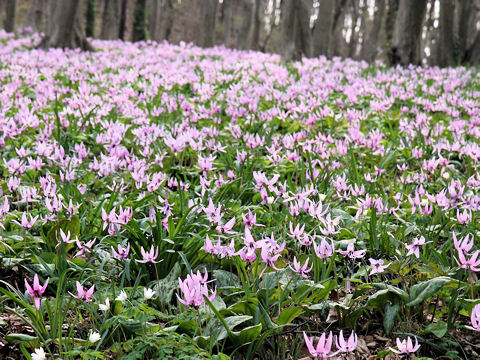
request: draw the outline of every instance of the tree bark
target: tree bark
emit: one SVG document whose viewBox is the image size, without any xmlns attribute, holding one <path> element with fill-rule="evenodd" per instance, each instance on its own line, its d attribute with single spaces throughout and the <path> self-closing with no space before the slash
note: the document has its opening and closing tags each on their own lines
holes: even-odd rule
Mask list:
<svg viewBox="0 0 480 360">
<path fill-rule="evenodd" d="M 463 62 L 469 45 L 470 34 L 475 34 L 475 15 L 476 11 L 475 6 L 475 2 L 470 0 L 458 0 L 456 10 L 455 39 L 456 55 L 455 57 L 457 62 Z"/>
<path fill-rule="evenodd" d="M 43 31 L 44 12 L 46 5 L 46 0 L 32 0 L 29 8 L 27 12 L 25 23 L 24 22 L 25 27 L 29 27 L 35 32 L 39 32 Z"/>
<path fill-rule="evenodd" d="M 200 18 L 204 25 L 200 32 L 199 37 L 199 41 L 198 45 L 202 47 L 211 47 L 214 45 L 215 25 L 217 12 L 217 8 L 218 0 L 203 0 L 201 3 L 200 14 L 201 18 Z"/>
<path fill-rule="evenodd" d="M 232 45 L 230 44 L 231 38 L 231 27 L 232 5 L 232 0 L 224 0 L 223 2 L 222 9 L 223 19 L 222 17 L 223 25 L 223 40 L 224 44 L 226 47 L 230 47 Z"/>
<path fill-rule="evenodd" d="M 100 38 L 106 40 L 113 40 L 119 38 L 120 22 L 121 4 L 116 0 L 104 0 L 104 6 L 101 31 Z"/>
<path fill-rule="evenodd" d="M 440 0 L 439 35 L 437 45 L 437 65 L 444 67 L 454 65 L 454 24 L 455 4 L 455 0 Z"/>
<path fill-rule="evenodd" d="M 72 48 L 70 49 L 80 48 L 83 50 L 94 50 L 86 39 L 84 27 L 83 4 L 82 0 L 50 0 L 49 4 L 48 27 L 47 32 L 40 46 L 44 48 Z"/>
<path fill-rule="evenodd" d="M 120 20 L 118 38 L 124 41 L 125 37 L 125 33 L 127 20 L 127 10 L 128 0 L 120 0 L 121 2 Z M 111 0 L 114 1 L 116 0 Z"/>
<path fill-rule="evenodd" d="M 136 0 L 134 10 L 134 19 L 133 26 L 132 39 L 134 42 L 146 40 L 146 0 Z"/>
<path fill-rule="evenodd" d="M 85 14 L 86 20 L 86 36 L 88 37 L 92 37 L 92 39 L 95 35 L 95 0 L 87 0 L 87 9 Z"/>
<path fill-rule="evenodd" d="M 342 33 L 346 7 L 346 0 L 335 0 L 335 6 L 331 33 L 329 41 L 328 52 L 328 57 L 332 57 L 342 55 L 344 49 L 347 45 L 344 38 Z"/>
<path fill-rule="evenodd" d="M 242 22 L 240 28 L 239 34 L 238 34 L 236 47 L 242 50 L 246 48 L 247 41 L 249 36 L 252 22 L 253 8 L 254 5 L 251 0 L 243 0 L 241 3 L 241 16 Z"/>
<path fill-rule="evenodd" d="M 426 9 L 427 0 L 400 0 L 397 18 L 395 22 L 391 52 L 392 64 L 400 64 L 405 66 L 409 64 L 414 64 L 419 65 L 421 61 L 420 50 L 420 44 L 422 27 Z"/>
<path fill-rule="evenodd" d="M 349 51 L 348 55 L 350 58 L 354 58 L 356 53 L 357 41 L 358 35 L 356 29 L 358 24 L 359 16 L 358 7 L 356 1 L 357 0 L 351 0 L 352 17 L 351 28 L 351 34 L 349 44 Z"/>
<path fill-rule="evenodd" d="M 311 2 L 308 0 L 286 0 L 281 9 L 282 42 L 284 45 L 282 51 L 282 58 L 286 61 L 301 59 L 302 55 L 310 56 L 311 54 L 310 48 L 311 44 L 311 34 L 309 26 L 310 16 L 310 8 Z"/>
<path fill-rule="evenodd" d="M 328 55 L 329 42 L 333 31 L 333 24 L 335 9 L 335 1 L 331 0 L 320 0 L 320 4 L 318 16 L 315 23 L 313 31 L 313 56 L 317 57 L 321 55 Z"/>
<path fill-rule="evenodd" d="M 392 54 L 391 48 L 392 50 L 393 34 L 394 28 L 399 6 L 399 0 L 388 0 L 388 8 L 386 20 L 386 39 L 387 55 L 390 63 L 393 63 L 391 54 Z"/>
<path fill-rule="evenodd" d="M 259 48 L 260 31 L 261 25 L 261 1 L 259 0 L 255 0 L 254 7 L 254 13 L 253 24 L 252 35 L 250 44 L 250 48 L 254 50 L 258 50 Z"/>
<path fill-rule="evenodd" d="M 471 65 L 480 65 L 480 31 L 477 31 L 475 38 L 472 44 L 466 52 L 465 55 L 465 61 L 469 63 Z"/>
<path fill-rule="evenodd" d="M 7 0 L 6 3 L 6 16 L 4 22 L 4 27 L 5 31 L 9 32 L 13 32 L 15 29 L 15 19 L 16 9 L 17 3 L 16 5 L 16 0 Z"/>
<path fill-rule="evenodd" d="M 371 62 L 375 60 L 377 54 L 378 40 L 383 18 L 384 18 L 385 4 L 386 6 L 385 0 L 375 0 L 375 8 L 373 24 L 367 38 L 364 38 L 364 43 L 362 49 L 362 58 L 367 61 Z M 366 37 L 367 33 L 363 35 Z"/>
</svg>

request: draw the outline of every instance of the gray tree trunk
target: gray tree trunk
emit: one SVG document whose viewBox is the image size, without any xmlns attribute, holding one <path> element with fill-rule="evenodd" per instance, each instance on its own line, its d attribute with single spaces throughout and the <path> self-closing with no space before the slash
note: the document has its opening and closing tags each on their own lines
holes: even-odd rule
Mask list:
<svg viewBox="0 0 480 360">
<path fill-rule="evenodd" d="M 409 64 L 420 64 L 421 60 L 420 49 L 421 32 L 426 10 L 427 0 L 400 0 L 397 18 L 396 18 L 393 36 L 393 40 L 391 50 L 391 58 L 393 64 L 401 64 L 405 66 Z"/>
<path fill-rule="evenodd" d="M 231 46 L 230 42 L 231 40 L 231 27 L 232 5 L 232 0 L 224 0 L 223 2 L 222 9 L 223 19 L 222 17 L 223 25 L 223 36 L 224 34 L 223 40 L 224 44 L 227 48 Z"/>
<path fill-rule="evenodd" d="M 333 21 L 332 26 L 332 31 L 330 37 L 328 51 L 328 57 L 332 57 L 341 55 L 346 56 L 346 51 L 348 51 L 348 45 L 345 40 L 342 33 L 344 21 L 346 10 L 346 0 L 335 0 L 335 5 Z"/>
<path fill-rule="evenodd" d="M 357 41 L 358 35 L 356 29 L 358 24 L 359 18 L 358 5 L 356 1 L 357 0 L 351 0 L 351 10 L 352 15 L 351 30 L 351 35 L 349 45 L 349 51 L 348 56 L 351 58 L 355 58 L 357 44 L 358 40 Z"/>
<path fill-rule="evenodd" d="M 392 58 L 392 53 L 391 48 L 392 50 L 393 34 L 394 28 L 399 6 L 399 0 L 388 0 L 388 9 L 386 17 L 386 42 L 387 52 L 388 58 L 390 63 L 393 63 Z"/>
<path fill-rule="evenodd" d="M 456 52 L 455 57 L 457 62 L 463 62 L 469 45 L 470 45 L 469 39 L 471 34 L 475 34 L 475 17 L 476 11 L 475 6 L 475 2 L 471 0 L 458 0 L 456 8 L 455 31 L 455 39 L 454 37 Z"/>
<path fill-rule="evenodd" d="M 455 0 L 440 0 L 439 35 L 437 45 L 437 65 L 444 67 L 454 65 L 454 24 L 455 4 Z"/>
<path fill-rule="evenodd" d="M 386 5 L 385 0 L 375 0 L 375 10 L 373 24 L 371 30 L 368 35 L 364 34 L 364 42 L 362 48 L 362 58 L 367 61 L 371 62 L 375 60 L 377 53 L 379 33 L 382 25 L 382 21 L 384 17 L 385 5 Z"/>
<path fill-rule="evenodd" d="M 259 48 L 260 31 L 261 25 L 261 9 L 262 9 L 260 0 L 255 0 L 254 5 L 254 11 L 253 24 L 252 35 L 250 44 L 250 48 L 256 50 L 260 49 Z"/>
<path fill-rule="evenodd" d="M 5 31 L 9 32 L 13 32 L 15 29 L 15 24 L 16 4 L 16 0 L 7 0 L 6 3 L 6 16 L 4 22 L 4 27 Z"/>
<path fill-rule="evenodd" d="M 44 48 L 68 48 L 73 49 L 80 48 L 83 50 L 94 50 L 86 39 L 84 24 L 84 5 L 82 0 L 50 0 L 49 3 L 48 27 L 47 32 L 40 46 Z"/>
<path fill-rule="evenodd" d="M 309 26 L 310 12 L 310 8 L 311 2 L 308 0 L 286 0 L 281 10 L 282 13 L 281 18 L 281 30 L 283 42 L 282 57 L 285 61 L 294 60 L 299 60 L 303 54 L 310 57 L 311 35 Z"/>
<path fill-rule="evenodd" d="M 312 47 L 313 52 L 313 56 L 317 57 L 321 55 L 328 55 L 329 42 L 333 31 L 333 24 L 335 8 L 335 1 L 331 0 L 322 0 L 318 3 L 320 4 L 318 16 L 315 23 L 313 31 L 313 43 Z"/>
<path fill-rule="evenodd" d="M 475 38 L 472 44 L 466 52 L 465 55 L 465 61 L 472 65 L 480 65 L 480 31 L 477 31 Z"/>
<path fill-rule="evenodd" d="M 217 14 L 217 8 L 218 0 L 202 0 L 200 10 L 200 19 L 203 24 L 203 28 L 198 30 L 200 31 L 198 45 L 202 47 L 211 47 L 214 45 L 215 25 Z"/>
<path fill-rule="evenodd" d="M 236 47 L 239 49 L 245 50 L 249 36 L 252 22 L 253 10 L 254 5 L 251 0 L 243 0 L 241 3 L 241 15 L 240 15 L 242 22 L 239 30 L 239 34 L 238 34 Z"/>
<path fill-rule="evenodd" d="M 44 12 L 46 5 L 46 0 L 32 0 L 29 9 L 28 9 L 26 18 L 24 23 L 25 27 L 30 27 L 35 32 L 39 32 L 43 31 Z"/>
<path fill-rule="evenodd" d="M 118 0 L 104 0 L 104 7 L 103 11 L 102 24 L 100 36 L 101 39 L 110 40 L 118 39 L 119 37 L 120 22 L 121 4 Z"/>
</svg>

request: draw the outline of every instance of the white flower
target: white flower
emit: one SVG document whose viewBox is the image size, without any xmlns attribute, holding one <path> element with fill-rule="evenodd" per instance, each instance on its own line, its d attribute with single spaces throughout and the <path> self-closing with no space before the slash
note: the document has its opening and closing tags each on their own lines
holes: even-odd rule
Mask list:
<svg viewBox="0 0 480 360">
<path fill-rule="evenodd" d="M 97 332 L 92 332 L 91 330 L 89 337 L 89 342 L 93 344 L 94 343 L 98 341 L 99 339 L 100 341 L 101 335 Z"/>
<path fill-rule="evenodd" d="M 44 360 L 46 359 L 46 355 L 43 349 L 44 348 L 36 348 L 34 353 L 31 353 L 32 360 Z"/>
<path fill-rule="evenodd" d="M 450 174 L 448 172 L 444 172 L 442 175 L 442 177 L 446 180 L 448 180 L 450 178 Z"/>
<path fill-rule="evenodd" d="M 147 300 L 151 299 L 155 295 L 155 291 L 149 288 L 144 288 L 144 299 Z"/>
<path fill-rule="evenodd" d="M 123 289 L 118 296 L 117 296 L 115 300 L 119 301 L 123 303 L 128 297 L 125 291 Z"/>
<path fill-rule="evenodd" d="M 271 197 L 267 197 L 267 202 L 269 205 L 273 204 L 273 203 L 275 199 L 272 195 Z"/>
<path fill-rule="evenodd" d="M 108 311 L 110 308 L 110 302 L 108 297 L 107 299 L 106 297 L 105 304 L 99 304 L 99 309 L 102 311 Z"/>
</svg>

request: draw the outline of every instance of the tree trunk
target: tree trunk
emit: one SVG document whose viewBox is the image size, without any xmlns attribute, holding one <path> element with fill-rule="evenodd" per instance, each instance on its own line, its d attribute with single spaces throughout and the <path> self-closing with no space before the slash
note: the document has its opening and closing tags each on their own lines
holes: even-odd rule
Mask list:
<svg viewBox="0 0 480 360">
<path fill-rule="evenodd" d="M 104 6 L 101 31 L 100 38 L 106 40 L 111 40 L 118 39 L 119 37 L 120 22 L 121 4 L 116 0 L 104 0 Z"/>
<path fill-rule="evenodd" d="M 397 18 L 395 22 L 391 52 L 392 64 L 401 64 L 405 66 L 412 63 L 419 65 L 421 61 L 420 50 L 420 44 L 422 27 L 426 9 L 427 0 L 400 0 Z"/>
<path fill-rule="evenodd" d="M 135 2 L 132 38 L 134 42 L 146 40 L 146 0 L 136 0 Z"/>
<path fill-rule="evenodd" d="M 218 0 L 202 0 L 201 4 L 200 13 L 200 18 L 204 25 L 202 30 L 200 29 L 198 45 L 201 47 L 211 47 L 214 45 L 215 25 L 217 12 L 217 8 Z"/>
<path fill-rule="evenodd" d="M 335 0 L 335 6 L 333 20 L 332 25 L 332 29 L 329 41 L 329 45 L 327 53 L 330 58 L 335 56 L 342 55 L 343 51 L 347 44 L 346 43 L 342 33 L 344 21 L 346 4 L 346 0 Z"/>
<path fill-rule="evenodd" d="M 241 3 L 241 14 L 240 16 L 242 20 L 240 30 L 238 35 L 236 47 L 241 50 L 245 49 L 250 32 L 251 25 L 252 21 L 253 9 L 253 4 L 251 0 L 243 0 Z"/>
<path fill-rule="evenodd" d="M 456 11 L 455 38 L 454 38 L 456 50 L 456 61 L 461 62 L 465 61 L 465 57 L 469 44 L 469 34 L 475 34 L 475 15 L 476 11 L 475 6 L 475 2 L 470 0 L 458 0 L 457 5 Z"/>
<path fill-rule="evenodd" d="M 333 31 L 333 24 L 335 8 L 335 1 L 331 0 L 320 0 L 320 6 L 318 15 L 313 31 L 313 56 L 317 57 L 321 55 L 328 55 L 329 42 Z"/>
<path fill-rule="evenodd" d="M 121 2 L 120 20 L 118 38 L 122 40 L 126 39 L 125 38 L 125 34 L 127 19 L 127 10 L 128 0 L 120 0 Z M 110 0 L 113 1 L 117 1 L 115 0 Z"/>
<path fill-rule="evenodd" d="M 439 35 L 437 45 L 437 65 L 444 67 L 454 65 L 454 24 L 455 4 L 455 0 L 440 0 Z"/>
<path fill-rule="evenodd" d="M 85 14 L 86 20 L 86 36 L 89 37 L 94 37 L 95 19 L 95 0 L 87 0 L 87 9 Z"/>
<path fill-rule="evenodd" d="M 356 29 L 358 24 L 359 16 L 358 7 L 356 1 L 357 0 L 352 0 L 351 3 L 352 14 L 351 29 L 351 34 L 349 44 L 349 51 L 348 55 L 350 58 L 354 58 L 356 53 L 357 41 L 358 36 Z"/>
<path fill-rule="evenodd" d="M 16 4 L 16 0 L 7 0 L 6 3 L 6 16 L 4 22 L 4 27 L 5 31 L 9 32 L 13 32 L 15 29 L 15 22 Z"/>
<path fill-rule="evenodd" d="M 310 17 L 310 8 L 311 2 L 308 0 L 285 0 L 281 9 L 281 18 L 282 42 L 284 45 L 282 51 L 282 58 L 286 61 L 301 59 L 302 55 L 311 56 L 311 34 L 309 25 Z"/>
<path fill-rule="evenodd" d="M 394 28 L 399 6 L 399 0 L 388 0 L 388 8 L 386 20 L 386 39 L 387 55 L 390 63 L 393 63 L 391 55 L 392 53 L 391 48 L 392 50 L 393 34 Z"/>
<path fill-rule="evenodd" d="M 362 48 L 362 58 L 367 61 L 370 62 L 374 61 L 377 55 L 378 39 L 382 23 L 384 13 L 385 9 L 385 0 L 376 0 L 375 4 L 375 8 L 373 24 L 367 38 L 365 38 L 367 34 L 364 34 L 364 42 Z"/>
<path fill-rule="evenodd" d="M 477 31 L 475 38 L 472 45 L 468 49 L 465 54 L 465 61 L 469 63 L 471 65 L 480 65 L 480 31 Z"/>
<path fill-rule="evenodd" d="M 46 0 L 32 0 L 29 9 L 28 8 L 26 19 L 24 25 L 25 27 L 29 27 L 35 32 L 39 32 L 43 31 L 43 22 L 44 12 L 46 4 Z"/>
<path fill-rule="evenodd" d="M 254 14 L 253 23 L 252 36 L 250 44 L 250 48 L 254 50 L 258 50 L 259 48 L 260 29 L 261 27 L 261 1 L 259 0 L 255 0 L 254 7 Z"/>
<path fill-rule="evenodd" d="M 224 44 L 226 47 L 230 47 L 232 45 L 230 44 L 231 38 L 231 27 L 232 5 L 232 0 L 224 0 L 223 2 L 222 9 L 223 19 L 222 17 L 223 25 L 223 40 Z"/>
<path fill-rule="evenodd" d="M 50 0 L 49 3 L 48 27 L 47 32 L 40 46 L 44 48 L 72 48 L 70 49 L 80 48 L 83 50 L 94 50 L 86 39 L 84 28 L 84 23 L 83 2 L 78 0 Z"/>
<path fill-rule="evenodd" d="M 300 48 L 302 52 L 306 57 L 310 57 L 312 52 L 311 49 L 311 38 L 310 19 L 312 6 L 312 2 L 309 0 L 302 0 L 300 1 L 296 1 L 296 19 L 299 32 L 298 31 L 296 40 L 297 44 L 296 46 Z"/>
</svg>

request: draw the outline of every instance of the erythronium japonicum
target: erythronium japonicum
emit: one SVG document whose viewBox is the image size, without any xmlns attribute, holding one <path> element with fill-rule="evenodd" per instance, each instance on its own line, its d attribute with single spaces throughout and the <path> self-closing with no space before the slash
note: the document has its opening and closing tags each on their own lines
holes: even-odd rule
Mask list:
<svg viewBox="0 0 480 360">
<path fill-rule="evenodd" d="M 475 331 L 480 332 L 480 304 L 476 304 L 472 310 L 471 317 L 471 325 L 473 326 L 466 326 L 467 328 Z"/>
<path fill-rule="evenodd" d="M 40 308 L 41 297 L 45 291 L 47 287 L 49 281 L 48 277 L 43 286 L 40 286 L 39 279 L 37 274 L 35 274 L 34 277 L 33 284 L 33 288 L 27 281 L 27 279 L 25 279 L 25 285 L 29 295 L 33 297 L 36 309 L 39 310 Z"/>
<path fill-rule="evenodd" d="M 208 277 L 208 273 L 206 270 L 203 278 L 199 270 L 196 274 L 192 272 L 183 280 L 179 278 L 179 287 L 184 299 L 181 298 L 178 294 L 176 295 L 179 302 L 187 306 L 192 306 L 197 307 L 205 302 L 204 295 L 212 302 L 216 295 L 216 287 L 210 294 L 207 284 L 210 281 L 207 281 Z"/>
<path fill-rule="evenodd" d="M 391 347 L 389 347 L 390 350 L 397 354 L 407 354 L 415 353 L 420 347 L 420 346 L 416 337 L 414 337 L 415 341 L 415 345 L 414 346 L 412 340 L 408 335 L 407 339 L 401 340 L 397 336 L 396 342 L 397 346 L 397 350 Z"/>
<path fill-rule="evenodd" d="M 328 337 L 326 337 L 326 333 L 322 333 L 317 343 L 316 347 L 314 347 L 313 342 L 313 338 L 308 337 L 304 331 L 303 333 L 304 339 L 309 352 L 314 358 L 319 359 L 327 359 L 332 356 L 331 349 L 333 341 L 333 336 L 331 331 Z"/>
<path fill-rule="evenodd" d="M 90 302 L 91 300 L 91 298 L 94 292 L 94 285 L 92 285 L 86 292 L 83 287 L 79 281 L 76 281 L 77 295 L 70 293 L 74 298 L 81 300 L 82 299 L 86 301 L 84 302 Z"/>
</svg>

